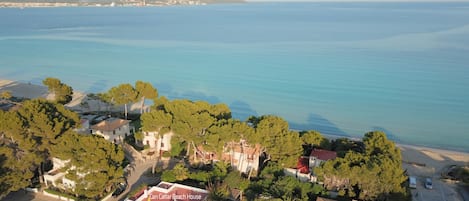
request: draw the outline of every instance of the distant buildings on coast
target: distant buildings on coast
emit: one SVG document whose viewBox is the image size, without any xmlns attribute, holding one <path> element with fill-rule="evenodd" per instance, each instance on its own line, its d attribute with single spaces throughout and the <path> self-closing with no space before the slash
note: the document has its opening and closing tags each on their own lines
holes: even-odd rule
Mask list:
<svg viewBox="0 0 469 201">
<path fill-rule="evenodd" d="M 160 6 L 183 5 L 204 5 L 212 3 L 222 3 L 211 0 L 132 0 L 110 1 L 65 1 L 37 1 L 39 0 L 21 1 L 14 0 L 2 1 L 0 0 L 0 7 L 14 7 L 18 8 L 37 7 L 128 7 L 151 6 Z M 222 1 L 228 3 L 241 2 L 243 1 L 231 0 L 226 1 Z"/>
</svg>

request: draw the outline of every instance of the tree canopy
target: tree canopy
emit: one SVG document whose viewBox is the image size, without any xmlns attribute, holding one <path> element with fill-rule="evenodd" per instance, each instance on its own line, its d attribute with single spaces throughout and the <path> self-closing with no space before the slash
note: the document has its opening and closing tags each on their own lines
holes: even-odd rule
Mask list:
<svg viewBox="0 0 469 201">
<path fill-rule="evenodd" d="M 326 187 L 331 188 L 339 188 L 343 194 L 365 200 L 382 200 L 391 193 L 404 193 L 405 190 L 402 184 L 407 180 L 401 165 L 401 154 L 399 150 L 392 141 L 389 141 L 384 133 L 379 131 L 374 131 L 365 134 L 363 139 L 365 152 L 348 151 L 343 158 L 338 158 L 326 162 L 321 166 L 314 170 L 317 175 L 322 178 Z"/>
<path fill-rule="evenodd" d="M 3 91 L 2 93 L 1 91 L 0 98 L 5 99 L 7 100 L 12 98 L 12 95 L 11 91 Z"/>
<path fill-rule="evenodd" d="M 72 87 L 69 86 L 63 83 L 58 79 L 56 78 L 49 77 L 43 80 L 43 84 L 47 86 L 50 93 L 53 93 L 55 101 L 61 104 L 65 104 L 70 102 L 72 99 L 73 91 Z"/>
<path fill-rule="evenodd" d="M 1 138 L 0 160 L 2 160 L 0 171 L 2 185 L 2 194 L 6 194 L 11 191 L 15 191 L 30 185 L 30 179 L 34 176 L 33 172 L 39 168 L 41 163 L 48 159 L 51 147 L 55 146 L 61 136 L 68 135 L 75 126 L 78 121 L 78 116 L 74 113 L 64 108 L 63 105 L 56 104 L 45 100 L 38 99 L 23 102 L 22 106 L 16 111 L 0 112 L 0 130 Z"/>
<path fill-rule="evenodd" d="M 270 158 L 270 160 L 274 161 L 280 164 L 285 167 L 295 167 L 298 159 L 298 157 L 302 155 L 302 142 L 299 136 L 299 132 L 292 131 L 289 129 L 288 122 L 277 116 L 267 115 L 268 116 L 263 116 L 254 121 L 255 134 L 247 137 L 248 141 L 252 143 L 260 143 L 264 147 L 266 152 Z"/>
<path fill-rule="evenodd" d="M 108 99 L 106 101 L 115 105 L 124 105 L 124 109 L 126 120 L 127 118 L 128 111 L 127 108 L 127 104 L 133 102 L 137 100 L 138 93 L 137 92 L 133 87 L 132 85 L 128 84 L 121 84 L 119 85 L 111 88 L 106 94 L 102 96 L 104 99 Z"/>
<path fill-rule="evenodd" d="M 246 194 L 247 200 L 257 200 L 256 198 L 260 195 L 270 197 L 272 198 L 268 200 L 315 200 L 315 196 L 324 192 L 323 188 L 319 185 L 308 182 L 302 182 L 294 177 L 284 175 L 283 168 L 276 163 L 269 162 L 265 168 L 261 172 L 258 180 L 250 183 L 250 184 L 246 190 Z"/>
<path fill-rule="evenodd" d="M 175 100 L 169 101 L 163 98 L 159 101 L 157 100 L 151 112 L 142 114 L 141 118 L 143 131 L 156 131 L 163 134 L 169 131 L 174 131 L 177 136 L 173 136 L 179 144 L 184 142 L 187 146 L 186 153 L 188 153 L 189 147 L 193 145 L 204 145 L 204 150 L 211 151 L 221 150 L 223 146 L 220 139 L 227 135 L 225 133 L 221 133 L 218 131 L 231 122 L 231 113 L 228 107 L 224 104 L 218 104 L 212 105 L 204 101 Z"/>
<path fill-rule="evenodd" d="M 59 137 L 57 145 L 53 147 L 52 154 L 53 155 L 61 159 L 70 159 L 69 170 L 66 177 L 76 182 L 74 193 L 82 197 L 90 198 L 101 197 L 103 196 L 105 192 L 110 192 L 112 185 L 118 181 L 122 177 L 123 173 L 122 163 L 124 159 L 124 153 L 121 147 L 99 136 L 91 135 L 82 135 L 74 133 L 60 138 Z"/>
<path fill-rule="evenodd" d="M 77 114 L 68 110 L 62 105 L 40 99 L 24 101 L 18 111 L 0 112 L 0 165 L 0 197 L 4 196 L 10 192 L 29 186 L 36 171 L 42 172 L 41 164 L 53 157 L 64 159 L 71 159 L 71 163 L 76 169 L 70 171 L 68 176 L 79 173 L 89 173 L 83 178 L 70 176 L 77 179 L 77 187 L 75 193 L 88 198 L 94 198 L 109 189 L 112 183 L 123 174 L 121 165 L 124 155 L 122 149 L 100 137 L 79 135 L 73 131 L 79 121 Z"/>
<path fill-rule="evenodd" d="M 151 83 L 138 80 L 135 84 L 135 89 L 137 92 L 137 99 L 141 99 L 141 113 L 143 113 L 145 101 L 145 99 L 150 99 L 154 100 L 158 97 L 158 93 L 156 88 L 153 87 Z"/>
</svg>

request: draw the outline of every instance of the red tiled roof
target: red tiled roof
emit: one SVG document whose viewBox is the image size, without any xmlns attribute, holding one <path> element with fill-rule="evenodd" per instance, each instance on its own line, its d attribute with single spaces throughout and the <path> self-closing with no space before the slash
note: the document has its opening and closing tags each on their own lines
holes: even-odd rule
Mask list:
<svg viewBox="0 0 469 201">
<path fill-rule="evenodd" d="M 298 159 L 297 168 L 300 173 L 304 173 L 305 174 L 309 173 L 309 158 L 305 157 L 301 157 Z"/>
<path fill-rule="evenodd" d="M 335 159 L 337 157 L 337 153 L 333 151 L 326 150 L 320 149 L 315 149 L 311 152 L 310 156 L 312 156 L 320 160 L 326 161 L 327 160 Z"/>
</svg>

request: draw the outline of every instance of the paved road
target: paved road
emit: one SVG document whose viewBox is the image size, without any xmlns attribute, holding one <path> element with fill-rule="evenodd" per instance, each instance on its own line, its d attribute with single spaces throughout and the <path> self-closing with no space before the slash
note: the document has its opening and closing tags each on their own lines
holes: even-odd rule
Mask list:
<svg viewBox="0 0 469 201">
<path fill-rule="evenodd" d="M 129 195 L 127 194 L 135 189 L 136 189 L 143 183 L 149 184 L 153 184 L 158 183 L 158 178 L 152 177 L 151 178 L 151 174 L 145 174 L 146 171 L 152 168 L 153 164 L 156 164 L 156 161 L 151 160 L 145 162 L 139 163 L 135 163 L 135 164 L 134 168 L 131 168 L 130 175 L 127 179 L 128 184 L 128 188 L 117 198 L 113 198 L 109 199 L 109 201 L 113 201 L 124 200 Z"/>
<path fill-rule="evenodd" d="M 464 200 L 460 193 L 457 192 L 457 188 L 456 184 L 447 183 L 441 180 L 440 181 L 441 170 L 435 170 L 427 167 L 423 167 L 410 165 L 404 165 L 404 168 L 406 168 L 409 174 L 417 177 L 417 188 L 411 190 L 412 196 L 412 201 L 464 201 Z M 432 178 L 433 184 L 433 189 L 426 189 L 424 185 L 425 179 L 428 177 Z"/>
</svg>

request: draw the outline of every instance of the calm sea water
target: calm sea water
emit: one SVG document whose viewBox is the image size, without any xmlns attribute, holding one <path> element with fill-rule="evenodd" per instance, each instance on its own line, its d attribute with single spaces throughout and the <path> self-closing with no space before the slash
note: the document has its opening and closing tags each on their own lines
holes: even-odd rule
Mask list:
<svg viewBox="0 0 469 201">
<path fill-rule="evenodd" d="M 402 143 L 469 151 L 469 3 L 252 3 L 247 4 L 188 7 L 120 8 L 52 8 L 0 9 L 0 78 L 36 83 L 49 76 L 58 77 L 78 90 L 89 92 L 101 92 L 120 83 L 142 80 L 149 81 L 158 87 L 160 94 L 173 98 L 185 98 L 227 103 L 232 109 L 235 117 L 243 119 L 250 115 L 276 114 L 286 118 L 293 129 L 315 129 L 327 134 L 359 137 L 369 130 L 383 130 L 393 139 Z"/>
</svg>

